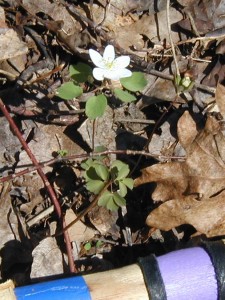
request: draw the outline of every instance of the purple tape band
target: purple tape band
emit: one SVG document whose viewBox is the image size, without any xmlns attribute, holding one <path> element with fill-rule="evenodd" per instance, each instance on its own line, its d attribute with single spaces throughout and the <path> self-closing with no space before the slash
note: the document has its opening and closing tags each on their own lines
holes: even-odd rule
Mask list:
<svg viewBox="0 0 225 300">
<path fill-rule="evenodd" d="M 190 248 L 173 252 L 156 258 L 157 259 L 159 267 L 165 286 L 167 297 L 168 300 L 198 300 L 202 299 L 207 300 L 217 300 L 218 298 L 217 282 L 213 266 L 211 262 L 210 258 L 203 248 L 197 247 L 193 247 L 195 248 Z"/>
</svg>

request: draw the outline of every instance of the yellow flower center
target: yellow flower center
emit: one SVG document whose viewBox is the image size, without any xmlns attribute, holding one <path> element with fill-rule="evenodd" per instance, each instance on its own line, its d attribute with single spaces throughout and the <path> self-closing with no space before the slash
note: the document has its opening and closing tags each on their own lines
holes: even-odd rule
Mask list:
<svg viewBox="0 0 225 300">
<path fill-rule="evenodd" d="M 112 69 L 114 65 L 114 61 L 104 60 L 105 65 L 107 69 Z"/>
</svg>

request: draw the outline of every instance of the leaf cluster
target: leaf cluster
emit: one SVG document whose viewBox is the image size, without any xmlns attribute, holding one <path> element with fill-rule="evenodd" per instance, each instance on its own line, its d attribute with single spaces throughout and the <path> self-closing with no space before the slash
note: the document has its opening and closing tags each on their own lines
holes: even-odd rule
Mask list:
<svg viewBox="0 0 225 300">
<path fill-rule="evenodd" d="M 83 94 L 83 90 L 80 84 L 86 82 L 93 82 L 92 72 L 92 68 L 88 65 L 84 63 L 80 62 L 78 63 L 70 66 L 69 69 L 69 74 L 72 80 L 61 85 L 59 89 L 57 91 L 57 95 L 61 98 L 65 100 L 68 100 L 79 97 Z"/>
<path fill-rule="evenodd" d="M 129 103 L 134 101 L 137 100 L 135 93 L 140 91 L 146 86 L 147 82 L 145 78 L 143 73 L 139 72 L 134 72 L 133 71 L 132 76 L 120 79 L 120 83 L 122 88 L 113 87 L 112 92 L 116 98 L 122 101 L 122 102 Z M 103 115 L 107 105 L 107 101 L 106 97 L 102 94 L 100 94 L 100 95 L 89 98 L 86 104 L 86 114 L 90 119 L 94 119 Z"/>
<path fill-rule="evenodd" d="M 57 95 L 64 100 L 68 100 L 79 97 L 83 94 L 82 84 L 86 82 L 93 85 L 94 79 L 92 73 L 92 68 L 88 65 L 84 63 L 80 62 L 70 66 L 69 70 L 69 74 L 71 78 L 71 81 L 64 83 L 57 91 Z M 123 102 L 128 103 L 132 102 L 136 100 L 136 93 L 140 91 L 144 88 L 147 83 L 143 73 L 139 72 L 133 72 L 131 77 L 123 78 L 120 79 L 121 88 L 116 87 L 112 87 L 112 92 L 115 97 Z M 106 109 L 107 105 L 107 97 L 101 93 L 99 94 L 88 98 L 86 103 L 85 112 L 88 118 L 92 119 L 96 119 L 97 117 L 101 117 L 104 113 Z"/>
<path fill-rule="evenodd" d="M 107 183 L 111 183 L 109 186 L 102 194 L 99 198 L 98 203 L 99 206 L 103 206 L 112 211 L 114 211 L 123 206 L 126 205 L 126 201 L 124 197 L 126 196 L 128 189 L 133 189 L 133 179 L 128 177 L 130 171 L 128 165 L 119 160 L 115 160 L 108 168 L 101 160 L 89 158 L 80 165 L 84 170 L 84 177 L 86 181 L 86 188 L 91 192 L 97 195 L 104 189 Z"/>
<path fill-rule="evenodd" d="M 181 93 L 186 91 L 190 91 L 193 87 L 194 85 L 194 81 L 188 76 L 186 76 L 182 77 L 178 75 L 178 76 L 175 77 L 175 85 L 177 89 L 177 91 Z"/>
</svg>

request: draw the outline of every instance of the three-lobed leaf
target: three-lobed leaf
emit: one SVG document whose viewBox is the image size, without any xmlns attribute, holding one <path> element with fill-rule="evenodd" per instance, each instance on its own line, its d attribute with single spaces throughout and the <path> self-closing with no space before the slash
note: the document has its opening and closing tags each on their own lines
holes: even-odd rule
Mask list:
<svg viewBox="0 0 225 300">
<path fill-rule="evenodd" d="M 88 170 L 93 164 L 93 159 L 90 158 L 86 160 L 81 163 L 81 167 L 85 170 Z"/>
<path fill-rule="evenodd" d="M 121 166 L 123 167 L 119 169 L 118 174 L 116 180 L 118 180 L 118 181 L 126 177 L 127 177 L 127 176 L 129 173 L 130 172 L 129 167 L 128 165 L 124 164 L 124 166 Z"/>
<path fill-rule="evenodd" d="M 115 180 L 119 180 L 118 181 L 126 177 L 129 173 L 130 172 L 129 167 L 128 165 L 119 160 L 116 160 L 112 163 L 111 168 L 113 178 L 115 178 Z"/>
<path fill-rule="evenodd" d="M 134 186 L 134 180 L 131 178 L 124 178 L 121 182 L 127 186 L 130 190 L 132 190 Z"/>
<path fill-rule="evenodd" d="M 113 197 L 112 199 L 110 199 L 107 203 L 106 208 L 112 211 L 117 211 L 119 207 L 115 202 Z"/>
<path fill-rule="evenodd" d="M 118 192 L 120 196 L 125 197 L 127 193 L 127 186 L 121 181 L 119 181 L 119 191 Z"/>
<path fill-rule="evenodd" d="M 118 195 L 120 194 L 116 192 L 113 194 L 113 198 L 117 206 L 121 207 L 126 205 L 126 200 L 120 195 Z"/>
<path fill-rule="evenodd" d="M 127 189 L 128 187 L 131 191 L 133 189 L 134 183 L 133 179 L 131 178 L 125 178 L 119 181 L 119 189 L 118 194 L 119 192 L 120 196 L 125 197 L 127 193 Z"/>
<path fill-rule="evenodd" d="M 109 200 L 112 199 L 113 199 L 113 194 L 107 190 L 107 191 L 104 192 L 102 196 L 101 195 L 98 201 L 98 205 L 100 206 L 102 206 L 106 207 Z"/>
<path fill-rule="evenodd" d="M 87 182 L 86 186 L 89 191 L 95 194 L 97 194 L 104 188 L 105 184 L 103 181 L 99 180 L 91 180 Z"/>
<path fill-rule="evenodd" d="M 98 205 L 101 206 L 105 207 L 110 210 L 113 211 L 119 210 L 118 209 L 118 208 L 126 205 L 126 200 L 117 192 L 109 192 L 108 190 L 103 193 L 103 195 L 99 198 L 98 203 Z"/>
<path fill-rule="evenodd" d="M 97 164 L 93 167 L 95 167 L 95 170 L 98 176 L 104 181 L 105 181 L 109 179 L 109 173 L 108 168 L 104 165 L 100 164 Z"/>
</svg>

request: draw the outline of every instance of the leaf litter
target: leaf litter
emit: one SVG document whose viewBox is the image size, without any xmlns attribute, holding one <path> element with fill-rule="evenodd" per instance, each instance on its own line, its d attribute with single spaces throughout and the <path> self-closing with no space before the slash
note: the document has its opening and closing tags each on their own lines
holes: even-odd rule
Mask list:
<svg viewBox="0 0 225 300">
<path fill-rule="evenodd" d="M 175 67 L 166 20 L 166 1 L 128 1 L 115 0 L 85 1 L 38 1 L 26 0 L 14 2 L 3 0 L 0 9 L 0 36 L 2 49 L 0 59 L 0 76 L 1 82 L 0 97 L 11 113 L 19 129 L 34 155 L 41 164 L 46 175 L 58 198 L 67 225 L 76 220 L 75 224 L 68 229 L 72 254 L 78 271 L 100 269 L 122 266 L 136 261 L 136 257 L 150 251 L 156 254 L 177 248 L 184 232 L 190 243 L 193 239 L 187 228 L 202 239 L 219 238 L 225 234 L 224 211 L 224 131 L 223 126 L 225 110 L 224 93 L 224 29 L 225 1 L 170 1 L 171 37 L 175 46 L 177 62 L 182 79 L 188 78 L 194 84 L 189 90 L 179 85 L 179 94 L 174 83 Z M 0 245 L 1 279 L 14 278 L 18 285 L 29 283 L 31 279 L 67 272 L 70 258 L 65 252 L 59 222 L 44 184 L 5 118 L 0 116 L 0 210 L 2 239 Z M 129 164 L 136 187 L 126 195 L 126 206 L 117 212 L 112 212 L 103 207 L 96 206 L 82 216 L 84 212 L 94 200 L 94 196 L 86 190 L 80 163 L 94 148 L 99 147 L 105 150 L 121 150 L 120 154 L 105 155 L 103 159 L 107 166 L 115 159 L 120 159 Z M 115 95 L 110 94 L 110 90 L 106 85 L 103 91 L 109 102 L 105 114 L 94 121 L 85 117 L 84 104 L 88 97 L 96 97 L 95 90 L 99 83 L 87 80 L 93 66 L 88 55 L 88 49 L 96 49 L 100 54 L 109 43 L 115 47 L 117 56 L 127 55 L 131 57 L 130 71 L 143 73 L 147 84 L 143 90 L 133 90 L 131 94 L 120 90 L 120 86 L 115 86 Z M 73 78 L 77 90 L 75 94 L 68 94 L 65 101 L 57 96 L 57 91 L 64 82 L 70 84 L 71 70 L 76 73 Z M 70 66 L 86 64 L 83 82 L 79 77 L 79 70 Z M 122 103 L 114 96 L 123 97 L 127 100 Z M 15 271 L 14 265 L 19 263 L 21 268 Z M 135 246 L 141 247 L 141 253 L 136 250 Z M 96 257 L 99 261 L 98 267 L 94 262 Z M 142 155 L 137 156 L 136 151 L 141 151 Z M 19 174 L 14 179 L 11 174 Z"/>
</svg>

